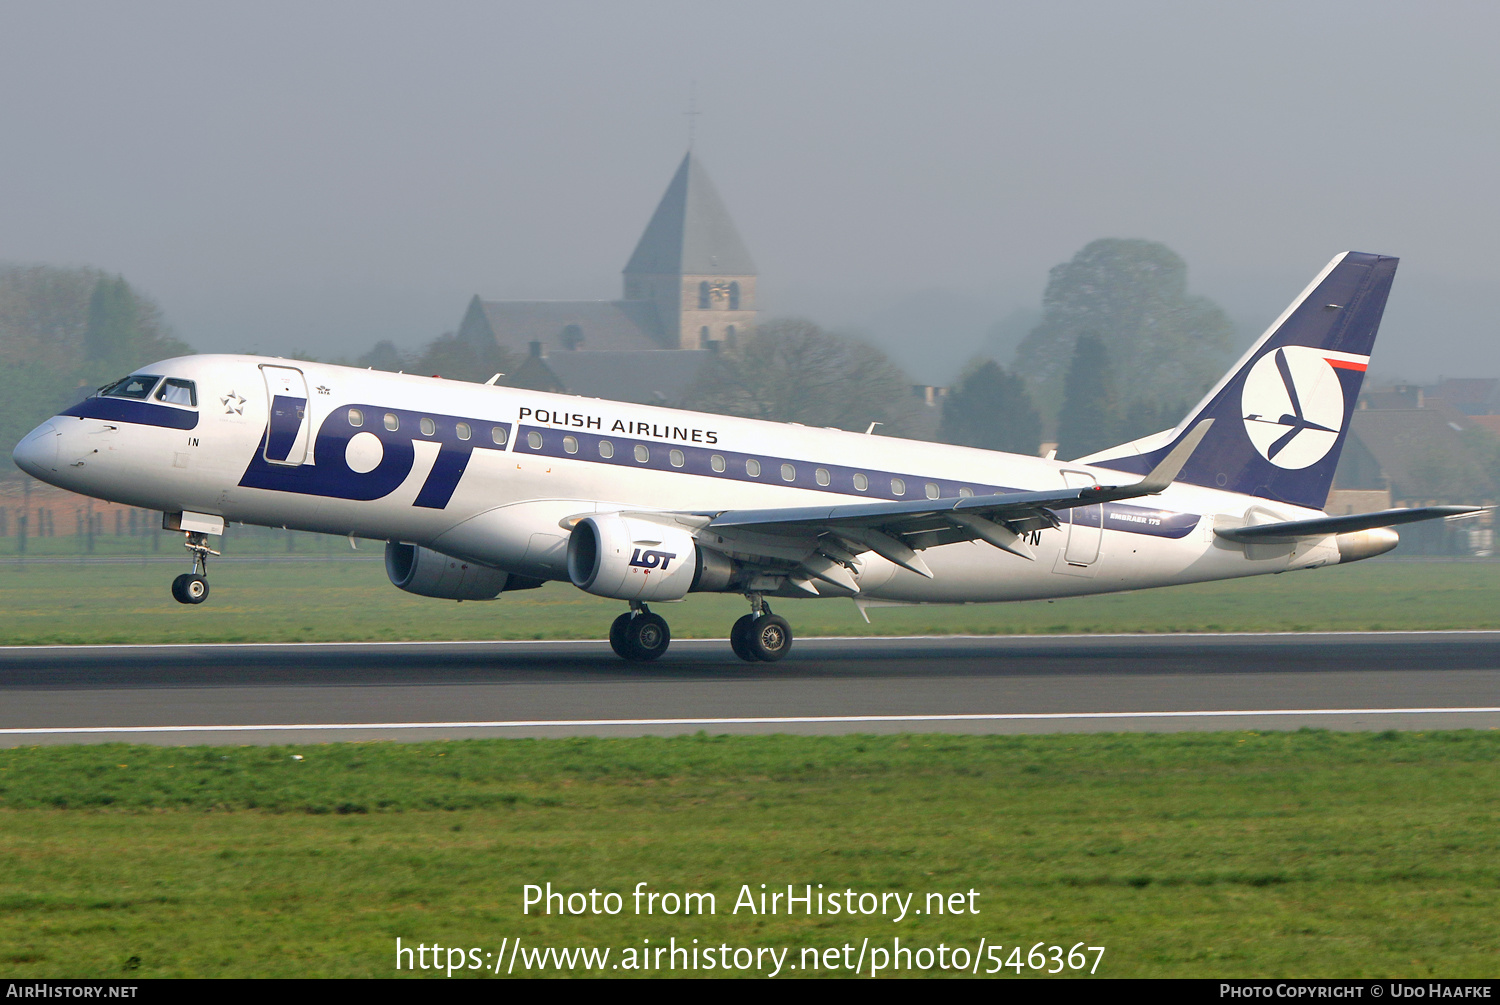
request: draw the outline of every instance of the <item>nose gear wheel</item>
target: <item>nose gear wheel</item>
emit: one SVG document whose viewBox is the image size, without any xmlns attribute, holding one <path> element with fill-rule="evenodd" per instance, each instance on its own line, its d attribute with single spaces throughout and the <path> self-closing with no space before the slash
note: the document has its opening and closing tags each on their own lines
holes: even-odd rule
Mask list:
<svg viewBox="0 0 1500 1005">
<path fill-rule="evenodd" d="M 209 592 L 209 584 L 206 578 L 196 574 L 182 574 L 175 578 L 171 586 L 172 595 L 179 603 L 195 605 L 203 602 L 207 599 Z"/>
<path fill-rule="evenodd" d="M 194 605 L 203 603 L 209 595 L 209 585 L 207 577 L 207 560 L 210 555 L 219 555 L 219 552 L 209 547 L 207 535 L 195 532 L 187 532 L 184 547 L 190 551 L 193 557 L 193 572 L 176 576 L 171 585 L 171 594 L 177 602 L 187 605 Z"/>
</svg>

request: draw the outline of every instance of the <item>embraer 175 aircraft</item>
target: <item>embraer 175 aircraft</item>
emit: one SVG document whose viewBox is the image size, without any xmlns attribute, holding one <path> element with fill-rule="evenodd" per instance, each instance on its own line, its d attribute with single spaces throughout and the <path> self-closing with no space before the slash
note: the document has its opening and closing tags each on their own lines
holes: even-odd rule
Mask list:
<svg viewBox="0 0 1500 1005">
<path fill-rule="evenodd" d="M 667 651 L 670 629 L 646 604 L 680 600 L 694 591 L 743 593 L 752 609 L 730 631 L 732 650 L 744 660 L 779 661 L 793 645 L 790 625 L 771 611 L 767 597 L 835 597 L 913 603 L 965 603 L 1065 597 L 1313 568 L 1380 555 L 1399 543 L 1392 525 L 1473 511 L 1473 507 L 1431 507 L 1331 518 L 1322 511 L 1398 261 L 1391 257 L 1346 252 L 1334 259 L 1178 427 L 1079 460 L 1067 461 L 493 386 L 251 356 L 205 355 L 163 360 L 108 386 L 32 431 L 13 451 L 18 466 L 43 481 L 90 496 L 164 512 L 164 528 L 184 532 L 194 570 L 175 579 L 172 595 L 186 605 L 206 600 L 209 540 L 231 521 L 386 540 L 386 568 L 394 586 L 425 597 L 480 601 L 555 579 L 630 604 L 609 629 L 612 647 L 625 660 L 652 660 Z"/>
</svg>

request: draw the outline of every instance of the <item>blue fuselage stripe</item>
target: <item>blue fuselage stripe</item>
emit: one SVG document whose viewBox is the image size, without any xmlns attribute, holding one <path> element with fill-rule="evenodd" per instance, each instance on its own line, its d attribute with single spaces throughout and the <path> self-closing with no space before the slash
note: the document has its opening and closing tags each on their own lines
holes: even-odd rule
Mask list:
<svg viewBox="0 0 1500 1005">
<path fill-rule="evenodd" d="M 91 397 L 59 414 L 69 416 L 185 430 L 193 429 L 198 425 L 199 415 L 197 411 L 125 398 Z"/>
<path fill-rule="evenodd" d="M 964 489 L 976 495 L 1013 493 L 1020 489 L 977 482 L 965 482 L 738 452 L 719 447 L 622 438 L 579 430 L 520 425 L 513 451 L 565 460 L 680 473 L 732 481 L 777 485 L 807 490 L 883 500 L 905 500 L 917 498 L 956 499 Z M 1176 539 L 1184 537 L 1199 523 L 1200 516 L 1110 502 L 1103 507 L 1103 524 L 1107 529 Z M 1074 509 L 1077 524 L 1098 528 L 1102 522 L 1099 505 Z M 856 488 L 856 474 L 867 478 L 867 490 Z M 600 442 L 608 443 L 613 450 L 608 458 L 601 453 Z M 759 464 L 759 475 L 749 474 L 748 462 Z M 645 461 L 636 458 L 638 446 L 646 449 Z M 828 485 L 820 484 L 819 472 L 827 473 Z M 906 491 L 897 495 L 893 483 L 899 482 Z M 577 444 L 574 452 L 567 449 L 570 437 Z M 723 470 L 716 468 L 715 457 L 722 460 Z M 926 490 L 929 485 L 937 487 L 935 496 Z M 532 446 L 533 436 L 540 438 L 538 446 Z"/>
</svg>

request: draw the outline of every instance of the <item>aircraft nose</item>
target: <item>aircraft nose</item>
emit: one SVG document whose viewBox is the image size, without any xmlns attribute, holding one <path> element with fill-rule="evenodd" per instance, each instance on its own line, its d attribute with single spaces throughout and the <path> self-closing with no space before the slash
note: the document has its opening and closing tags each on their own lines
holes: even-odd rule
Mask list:
<svg viewBox="0 0 1500 1005">
<path fill-rule="evenodd" d="M 59 432 L 51 422 L 46 422 L 36 428 L 18 443 L 12 453 L 14 461 L 22 470 L 36 478 L 45 480 L 55 472 L 57 464 Z"/>
</svg>

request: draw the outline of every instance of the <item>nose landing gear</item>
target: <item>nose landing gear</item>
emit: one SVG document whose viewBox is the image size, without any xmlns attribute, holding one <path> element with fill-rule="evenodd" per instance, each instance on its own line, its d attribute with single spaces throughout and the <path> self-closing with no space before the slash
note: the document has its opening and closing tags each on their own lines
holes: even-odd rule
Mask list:
<svg viewBox="0 0 1500 1005">
<path fill-rule="evenodd" d="M 209 586 L 206 569 L 208 556 L 221 554 L 208 546 L 207 536 L 201 533 L 187 532 L 184 546 L 193 554 L 193 572 L 179 575 L 173 581 L 171 587 L 172 597 L 180 603 L 196 605 L 205 601 L 209 593 Z"/>
<path fill-rule="evenodd" d="M 632 602 L 630 611 L 619 616 L 613 623 L 610 630 L 610 643 L 616 654 L 626 660 L 644 662 L 654 660 L 666 651 L 672 639 L 666 620 L 660 616 L 650 612 L 644 603 Z"/>
</svg>

